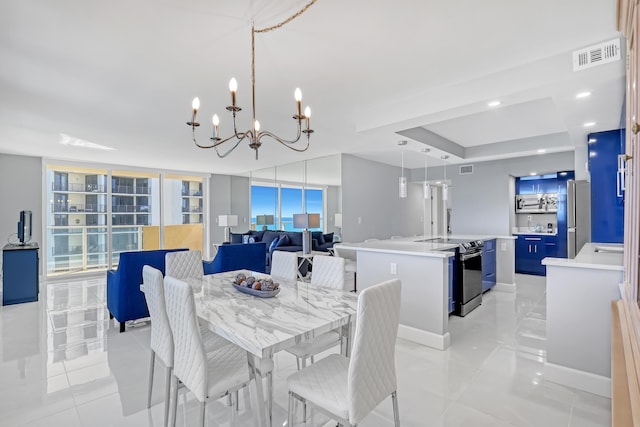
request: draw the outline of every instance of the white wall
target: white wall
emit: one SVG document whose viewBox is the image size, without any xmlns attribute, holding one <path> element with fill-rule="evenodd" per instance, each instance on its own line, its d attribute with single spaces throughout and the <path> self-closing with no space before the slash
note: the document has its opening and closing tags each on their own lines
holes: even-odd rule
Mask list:
<svg viewBox="0 0 640 427">
<path fill-rule="evenodd" d="M 355 242 L 362 241 L 368 238 L 388 238 L 394 235 L 401 235 L 406 236 L 421 233 L 422 227 L 419 219 L 422 214 L 422 209 L 415 205 L 418 194 L 410 185 L 409 197 L 404 199 L 398 198 L 400 168 L 364 159 L 343 153 L 341 164 L 343 221 L 342 240 L 346 242 Z"/>
<path fill-rule="evenodd" d="M 42 159 L 38 157 L 12 155 L 0 153 L 0 193 L 2 200 L 0 204 L 0 238 L 3 246 L 9 240 L 13 242 L 17 240 L 17 225 L 20 210 L 32 210 L 32 241 L 42 246 L 44 241 L 42 231 L 43 216 L 42 205 Z M 42 274 L 42 262 L 40 262 L 40 274 Z"/>
<path fill-rule="evenodd" d="M 250 179 L 246 177 L 231 176 L 231 213 L 238 215 L 238 226 L 234 228 L 236 232 L 247 232 L 250 228 L 251 207 L 250 194 Z"/>
</svg>

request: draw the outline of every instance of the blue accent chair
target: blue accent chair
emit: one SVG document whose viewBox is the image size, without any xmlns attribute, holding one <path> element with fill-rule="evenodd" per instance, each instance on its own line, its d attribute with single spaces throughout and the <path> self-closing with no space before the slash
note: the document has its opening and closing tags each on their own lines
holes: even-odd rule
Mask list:
<svg viewBox="0 0 640 427">
<path fill-rule="evenodd" d="M 121 252 L 117 269 L 107 271 L 107 306 L 111 318 L 115 318 L 120 324 L 120 332 L 125 332 L 125 321 L 149 317 L 149 314 L 144 295 L 140 290 L 140 286 L 143 282 L 142 271 L 144 265 L 149 265 L 165 273 L 165 257 L 166 253 L 178 251 L 185 251 L 189 249 L 181 249 L 151 250 L 145 251 Z"/>
<path fill-rule="evenodd" d="M 204 261 L 203 266 L 205 275 L 229 271 L 244 269 L 264 273 L 266 272 L 266 243 L 262 242 L 242 244 L 224 244 L 219 246 L 217 253 L 212 261 Z"/>
</svg>

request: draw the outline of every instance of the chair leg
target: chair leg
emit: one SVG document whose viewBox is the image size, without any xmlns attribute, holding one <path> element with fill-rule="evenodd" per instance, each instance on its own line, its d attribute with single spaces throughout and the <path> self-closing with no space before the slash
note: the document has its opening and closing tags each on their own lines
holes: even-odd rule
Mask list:
<svg viewBox="0 0 640 427">
<path fill-rule="evenodd" d="M 300 358 L 296 357 L 297 368 L 298 372 L 301 368 L 300 367 Z"/>
<path fill-rule="evenodd" d="M 148 391 L 147 408 L 150 408 L 152 393 L 153 383 L 153 379 L 155 360 L 155 353 L 152 349 L 150 352 L 149 379 L 148 382 Z"/>
<path fill-rule="evenodd" d="M 394 423 L 395 427 L 400 427 L 400 423 L 398 406 L 397 397 L 397 392 L 395 391 L 393 392 L 392 393 L 392 400 L 394 416 Z"/>
<path fill-rule="evenodd" d="M 199 424 L 203 427 L 205 427 L 205 415 L 206 401 L 202 401 L 201 403 L 200 401 L 199 416 L 199 420 L 200 420 Z"/>
<path fill-rule="evenodd" d="M 239 392 L 237 389 L 234 394 L 235 404 L 235 409 L 237 413 L 239 410 Z"/>
<path fill-rule="evenodd" d="M 171 377 L 172 372 L 172 368 L 166 366 L 165 379 L 165 406 L 164 423 L 164 427 L 168 427 L 168 422 L 170 402 Z"/>
<path fill-rule="evenodd" d="M 273 405 L 273 372 L 271 371 L 266 374 L 267 380 L 267 387 L 268 393 L 267 398 L 269 425 L 272 425 Z"/>
<path fill-rule="evenodd" d="M 294 397 L 292 392 L 290 390 L 289 394 L 288 411 L 288 420 L 287 425 L 288 427 L 292 427 L 293 425 L 294 418 L 293 409 Z"/>
<path fill-rule="evenodd" d="M 312 356 L 310 357 L 311 363 L 311 364 L 315 363 L 314 360 L 314 356 Z"/>
<path fill-rule="evenodd" d="M 172 374 L 171 379 L 171 393 L 173 396 L 171 400 L 172 406 L 172 410 L 170 413 L 171 417 L 170 418 L 170 426 L 175 427 L 176 423 L 177 411 L 178 387 L 178 380 L 176 376 Z"/>
<path fill-rule="evenodd" d="M 119 327 L 119 332 L 121 333 L 125 332 L 125 322 L 120 322 Z"/>
</svg>

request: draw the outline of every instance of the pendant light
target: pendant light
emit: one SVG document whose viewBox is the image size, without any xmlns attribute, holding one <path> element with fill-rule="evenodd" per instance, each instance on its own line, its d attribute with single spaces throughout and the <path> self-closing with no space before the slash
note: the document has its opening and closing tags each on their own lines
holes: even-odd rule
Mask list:
<svg viewBox="0 0 640 427">
<path fill-rule="evenodd" d="M 428 154 L 431 150 L 427 148 L 424 148 L 420 151 L 425 154 L 424 171 L 423 193 L 423 196 L 425 200 L 429 200 L 431 197 L 431 187 L 429 183 L 428 184 L 427 174 L 428 158 Z"/>
<path fill-rule="evenodd" d="M 401 168 L 402 173 L 400 178 L 399 179 L 399 197 L 402 198 L 407 198 L 407 180 L 405 176 L 404 175 L 404 149 L 401 148 L 402 159 Z M 398 142 L 398 145 L 402 147 L 406 145 L 408 141 L 404 140 L 403 140 Z"/>
<path fill-rule="evenodd" d="M 440 157 L 443 161 L 444 177 L 443 182 L 442 193 L 442 197 L 443 201 L 449 200 L 448 199 L 448 185 L 446 181 L 446 161 L 449 157 L 448 155 L 444 155 Z"/>
</svg>

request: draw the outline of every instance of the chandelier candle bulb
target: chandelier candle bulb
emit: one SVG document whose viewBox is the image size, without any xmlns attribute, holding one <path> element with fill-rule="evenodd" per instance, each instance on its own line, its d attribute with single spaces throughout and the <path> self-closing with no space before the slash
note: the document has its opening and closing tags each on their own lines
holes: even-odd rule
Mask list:
<svg viewBox="0 0 640 427">
<path fill-rule="evenodd" d="M 200 101 L 198 97 L 195 97 L 192 102 L 192 108 L 193 112 L 192 117 L 192 121 L 186 124 L 188 124 L 192 126 L 192 127 L 200 125 L 196 122 L 197 112 L 200 107 Z"/>
<path fill-rule="evenodd" d="M 219 130 L 219 116 L 218 118 L 217 114 L 214 114 L 212 119 L 213 127 L 214 125 L 214 130 L 213 139 L 217 139 L 218 138 Z"/>
<path fill-rule="evenodd" d="M 294 94 L 295 99 L 297 104 L 297 113 L 298 119 L 299 121 L 302 117 L 301 116 L 301 104 L 302 94 L 300 89 L 298 88 L 296 88 Z"/>
<path fill-rule="evenodd" d="M 258 120 L 255 120 L 254 125 L 254 127 L 256 134 L 257 135 L 260 129 L 260 124 Z"/>
<path fill-rule="evenodd" d="M 310 128 L 310 119 L 311 111 L 309 106 L 308 105 L 305 109 L 304 113 L 306 118 L 306 127 L 308 131 Z"/>
<path fill-rule="evenodd" d="M 232 78 L 229 83 L 229 88 L 231 93 L 232 99 L 232 106 L 235 107 L 236 105 L 236 96 L 237 86 L 237 82 L 235 78 Z"/>
</svg>

